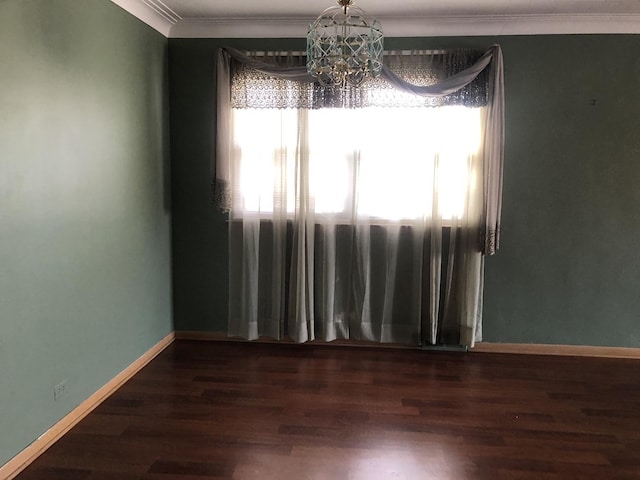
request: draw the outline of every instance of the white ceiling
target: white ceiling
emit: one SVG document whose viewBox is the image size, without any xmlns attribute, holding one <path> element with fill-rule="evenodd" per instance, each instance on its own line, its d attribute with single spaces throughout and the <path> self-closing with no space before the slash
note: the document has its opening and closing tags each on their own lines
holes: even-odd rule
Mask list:
<svg viewBox="0 0 640 480">
<path fill-rule="evenodd" d="M 640 33 L 640 0 L 402 0 L 357 0 L 359 6 L 380 20 L 387 36 L 493 35 L 579 33 Z M 168 37 L 204 37 L 219 38 L 242 37 L 305 37 L 307 25 L 324 9 L 335 4 L 335 0 L 140 0 L 111 0 Z"/>
</svg>

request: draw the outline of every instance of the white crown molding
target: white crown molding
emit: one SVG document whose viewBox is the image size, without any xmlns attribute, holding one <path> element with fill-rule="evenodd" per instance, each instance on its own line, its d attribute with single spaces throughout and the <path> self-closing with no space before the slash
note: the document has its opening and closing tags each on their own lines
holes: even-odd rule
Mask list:
<svg viewBox="0 0 640 480">
<path fill-rule="evenodd" d="M 111 0 L 111 1 L 156 30 L 166 37 L 169 37 L 172 26 L 181 20 L 180 16 L 160 0 Z"/>
<path fill-rule="evenodd" d="M 418 17 L 378 17 L 387 37 L 476 36 L 524 35 L 580 34 L 640 34 L 640 15 L 608 14 L 542 14 L 540 15 L 465 15 Z M 230 18 L 183 18 L 160 0 L 110 0 L 168 38 L 305 38 L 308 24 L 315 18 L 289 17 L 258 18 L 254 17 Z"/>
<path fill-rule="evenodd" d="M 640 34 L 640 15 L 550 14 L 548 15 L 498 15 L 466 16 L 408 17 L 378 17 L 387 37 L 458 36 L 542 35 L 561 34 Z M 169 34 L 169 38 L 305 38 L 307 26 L 314 18 L 248 18 L 200 19 L 184 18 L 174 24 Z"/>
</svg>

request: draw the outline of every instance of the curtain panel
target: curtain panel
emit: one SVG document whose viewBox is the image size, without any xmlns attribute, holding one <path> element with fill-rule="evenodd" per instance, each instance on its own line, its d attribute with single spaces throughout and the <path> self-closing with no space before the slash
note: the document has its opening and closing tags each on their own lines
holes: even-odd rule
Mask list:
<svg viewBox="0 0 640 480">
<path fill-rule="evenodd" d="M 494 255 L 499 250 L 502 197 L 504 142 L 504 78 L 502 48 L 498 44 L 488 48 L 471 66 L 451 74 L 451 68 L 432 85 L 418 85 L 402 78 L 387 64 L 383 65 L 381 80 L 401 91 L 421 97 L 435 99 L 453 95 L 463 90 L 481 75 L 487 75 L 486 83 L 488 107 L 485 114 L 483 148 L 483 225 L 480 242 L 482 252 L 487 255 Z M 232 89 L 231 83 L 233 68 L 245 68 L 276 79 L 300 83 L 304 88 L 322 90 L 308 73 L 304 62 L 299 61 L 295 65 L 267 62 L 265 57 L 251 56 L 236 49 L 227 47 L 219 49 L 217 59 L 217 146 L 213 167 L 215 187 L 218 191 L 217 196 L 223 200 L 223 207 L 228 207 L 226 191 L 229 184 L 231 155 L 230 120 Z M 446 51 L 437 51 L 435 57 L 447 58 Z M 277 56 L 272 54 L 274 61 Z M 431 51 L 429 57 L 434 57 Z M 330 90 L 326 95 L 331 96 Z"/>
<path fill-rule="evenodd" d="M 227 48 L 219 50 L 217 69 L 217 152 L 215 162 L 215 183 L 219 200 L 230 212 L 230 299 L 229 334 L 251 339 L 266 335 L 277 339 L 287 335 L 300 343 L 320 337 L 327 341 L 344 338 L 403 343 L 458 343 L 471 346 L 481 338 L 481 326 L 484 256 L 496 253 L 499 244 L 504 126 L 502 53 L 498 45 L 484 51 L 388 52 L 381 77 L 358 89 L 321 88 L 306 72 L 304 56 L 269 51 L 258 56 Z M 454 180 L 464 188 L 456 213 L 445 213 L 442 180 L 452 165 L 445 153 L 426 151 L 418 179 L 433 196 L 417 202 L 430 207 L 413 220 L 378 220 L 367 213 L 362 186 L 371 158 L 355 143 L 343 174 L 357 187 L 347 200 L 348 214 L 334 215 L 318 206 L 323 201 L 313 191 L 318 173 L 313 135 L 324 114 L 334 108 L 371 112 L 377 109 L 441 107 L 462 106 L 481 113 L 480 151 L 462 158 L 462 171 Z M 257 156 L 273 150 L 275 157 L 265 163 L 276 165 L 263 177 L 276 179 L 267 212 L 237 211 L 241 160 L 239 143 L 257 143 Z M 279 133 L 266 127 L 287 118 L 294 136 L 290 143 L 267 146 Z M 261 110 L 262 127 L 251 126 L 244 140 L 238 123 L 244 110 Z M 402 128 L 393 134 L 394 142 L 382 140 L 369 148 L 382 150 L 408 136 L 421 138 L 421 129 Z M 401 168 L 385 167 L 382 178 L 393 178 Z M 399 162 L 407 156 L 390 150 L 387 158 Z M 437 124 L 424 124 L 417 127 L 438 130 Z M 322 169 L 335 168 L 323 162 Z M 263 136 L 251 134 L 262 129 Z M 385 197 L 384 187 L 377 195 Z"/>
</svg>

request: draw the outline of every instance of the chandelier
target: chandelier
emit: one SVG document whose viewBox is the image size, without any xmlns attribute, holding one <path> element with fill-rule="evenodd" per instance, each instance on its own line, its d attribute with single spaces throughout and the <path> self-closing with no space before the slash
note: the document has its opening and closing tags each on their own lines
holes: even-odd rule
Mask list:
<svg viewBox="0 0 640 480">
<path fill-rule="evenodd" d="M 336 86 L 344 88 L 349 85 L 358 86 L 368 77 L 377 77 L 382 70 L 383 50 L 383 30 L 378 20 L 371 18 L 361 9 L 353 4 L 353 0 L 338 0 L 338 5 L 326 9 L 309 27 L 307 38 L 307 71 L 323 86 Z"/>
</svg>

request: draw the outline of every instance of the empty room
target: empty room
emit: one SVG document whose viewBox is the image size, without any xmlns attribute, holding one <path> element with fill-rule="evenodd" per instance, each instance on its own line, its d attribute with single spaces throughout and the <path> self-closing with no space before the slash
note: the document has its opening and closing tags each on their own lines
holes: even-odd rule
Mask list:
<svg viewBox="0 0 640 480">
<path fill-rule="evenodd" d="M 638 1 L 468 0 L 384 2 L 379 0 L 286 2 L 187 0 L 0 0 L 0 480 L 359 479 L 640 479 L 640 10 Z"/>
</svg>

